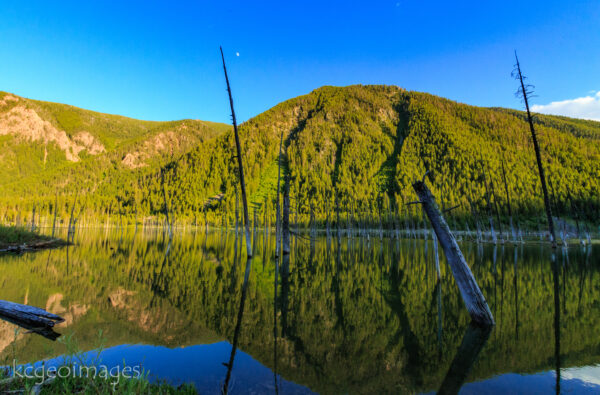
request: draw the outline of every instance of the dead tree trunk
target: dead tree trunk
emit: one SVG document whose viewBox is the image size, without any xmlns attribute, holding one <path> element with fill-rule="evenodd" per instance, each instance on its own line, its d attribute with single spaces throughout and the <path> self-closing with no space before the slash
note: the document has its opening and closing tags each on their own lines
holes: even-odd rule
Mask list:
<svg viewBox="0 0 600 395">
<path fill-rule="evenodd" d="M 495 209 L 496 218 L 498 222 L 499 236 L 501 243 L 503 243 L 504 242 L 503 237 L 503 232 L 502 225 L 499 213 L 499 210 L 497 202 L 497 198 L 495 194 L 494 183 L 490 173 L 490 188 L 492 197 L 494 201 L 494 211 Z"/>
<path fill-rule="evenodd" d="M 351 226 L 350 221 L 350 212 L 349 203 L 346 203 L 346 213 L 347 231 L 347 237 L 351 238 L 350 230 Z"/>
<path fill-rule="evenodd" d="M 75 199 L 71 210 L 68 228 L 67 238 L 67 242 L 69 242 L 71 236 L 72 230 L 72 225 L 74 214 L 74 210 L 77 200 L 78 192 L 76 192 Z"/>
<path fill-rule="evenodd" d="M 165 208 L 165 213 L 168 229 L 170 239 L 171 238 L 173 238 L 173 234 L 172 227 L 169 214 L 170 209 L 169 206 L 166 193 L 166 189 L 164 181 L 164 171 L 161 171 L 161 180 L 163 197 Z M 119 214 L 121 218 L 121 212 L 119 208 Z M 121 223 L 121 227 L 122 226 L 122 222 L 120 219 Z"/>
<path fill-rule="evenodd" d="M 56 236 L 55 235 L 56 221 L 57 213 L 58 205 L 57 207 L 58 201 L 58 193 L 56 193 L 54 209 L 54 214 L 52 230 L 52 237 Z"/>
<path fill-rule="evenodd" d="M 204 218 L 205 234 L 208 234 L 208 226 L 207 209 L 207 204 L 204 204 L 203 207 Z"/>
<path fill-rule="evenodd" d="M 329 240 L 331 236 L 330 223 L 330 211 L 329 200 L 330 199 L 326 198 L 326 236 L 328 240 Z"/>
<path fill-rule="evenodd" d="M 289 217 L 290 204 L 289 193 L 289 177 L 286 178 L 284 182 L 283 203 L 282 228 L 282 251 L 284 256 L 289 255 L 290 251 L 290 240 Z"/>
<path fill-rule="evenodd" d="M 337 234 L 338 242 L 342 241 L 341 240 L 341 230 L 340 217 L 339 198 L 337 191 L 336 192 L 335 198 L 336 210 L 336 222 Z"/>
<path fill-rule="evenodd" d="M 491 238 L 494 244 L 496 244 L 497 240 L 496 235 L 494 230 L 492 212 L 490 196 L 486 175 L 485 169 L 482 164 L 483 174 L 483 179 L 485 187 L 487 208 L 490 227 Z"/>
<path fill-rule="evenodd" d="M 423 181 L 417 181 L 412 185 L 429 219 L 439 241 L 445 253 L 447 261 L 451 268 L 453 275 L 458 286 L 467 309 L 475 322 L 485 325 L 494 325 L 494 319 L 486 301 L 471 271 L 464 258 L 456 240 L 439 210 L 431 193 Z"/>
<path fill-rule="evenodd" d="M 298 217 L 300 209 L 300 201 L 296 195 L 296 201 L 295 220 L 295 231 L 296 237 L 299 233 L 299 222 Z M 296 238 L 297 240 L 297 237 Z"/>
<path fill-rule="evenodd" d="M 511 203 L 510 196 L 507 183 L 506 176 L 505 168 L 504 164 L 504 160 L 502 160 L 501 165 L 503 180 L 504 187 L 507 201 L 507 210 L 508 212 L 511 231 L 512 238 L 515 243 L 517 242 L 517 238 L 513 222 L 513 217 Z"/>
<path fill-rule="evenodd" d="M 315 217 L 312 204 L 311 202 L 309 206 L 310 208 L 310 220 L 309 218 L 310 224 L 310 237 L 314 239 L 316 236 L 315 221 Z"/>
<path fill-rule="evenodd" d="M 236 235 L 238 234 L 239 218 L 239 200 L 237 188 L 235 189 L 236 193 L 235 210 L 235 231 Z"/>
<path fill-rule="evenodd" d="M 527 96 L 532 91 L 524 83 L 524 77 L 521 71 L 519 61 L 515 50 L 516 68 L 513 74 L 520 82 L 520 88 L 518 92 L 522 95 L 526 108 L 527 116 L 535 152 L 540 180 L 544 197 L 544 201 L 549 230 L 552 244 L 552 248 L 557 248 L 556 239 L 552 215 L 544 171 L 541 155 L 536 133 L 534 127 Z"/>
<path fill-rule="evenodd" d="M 248 207 L 246 191 L 242 158 L 241 147 L 238 130 L 231 90 L 229 82 L 222 48 L 220 47 L 224 72 L 226 81 L 231 111 L 232 121 L 234 132 L 235 141 L 240 182 L 244 215 L 244 221 L 246 237 L 246 241 L 247 257 L 252 257 L 252 249 L 250 235 L 250 231 L 248 213 Z"/>
<path fill-rule="evenodd" d="M 441 274 L 439 262 L 438 242 L 435 233 L 433 235 L 433 243 L 434 253 L 435 265 L 437 274 L 437 278 L 439 284 L 441 279 Z"/>
<path fill-rule="evenodd" d="M 34 232 L 35 230 L 35 221 L 36 207 L 34 204 L 32 214 L 31 228 L 31 232 Z"/>
<path fill-rule="evenodd" d="M 280 208 L 280 180 L 281 172 L 282 152 L 283 130 L 281 133 L 279 150 L 278 161 L 278 173 L 276 195 L 276 222 L 275 220 L 276 228 L 275 230 L 276 234 L 276 242 L 275 257 L 278 258 L 279 256 L 281 236 Z"/>
</svg>

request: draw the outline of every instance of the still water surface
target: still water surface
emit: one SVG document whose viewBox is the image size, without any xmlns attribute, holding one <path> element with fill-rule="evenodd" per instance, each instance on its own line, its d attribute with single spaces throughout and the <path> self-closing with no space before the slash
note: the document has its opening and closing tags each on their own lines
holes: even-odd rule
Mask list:
<svg viewBox="0 0 600 395">
<path fill-rule="evenodd" d="M 600 245 L 585 249 L 579 246 L 557 251 L 554 265 L 548 245 L 480 245 L 464 242 L 460 246 L 495 316 L 496 327 L 490 332 L 472 326 L 442 252 L 440 257 L 441 279 L 438 283 L 432 240 L 348 239 L 293 239 L 289 261 L 274 262 L 274 237 L 257 231 L 253 239 L 254 259 L 246 262 L 244 242 L 231 231 L 190 232 L 176 235 L 171 244 L 158 233 L 127 230 L 123 232 L 87 229 L 76 236 L 76 246 L 37 253 L 0 256 L 0 299 L 40 306 L 67 319 L 56 328 L 64 340 L 53 342 L 35 334 L 15 333 L 15 326 L 0 320 L 0 356 L 2 364 L 44 362 L 48 365 L 61 363 L 67 350 L 65 338 L 84 352 L 83 359 L 94 360 L 98 346 L 102 343 L 101 362 L 108 366 L 143 366 L 153 380 L 166 380 L 174 384 L 193 382 L 201 393 L 219 393 L 224 387 L 231 393 L 432 393 L 439 390 L 469 394 L 492 393 L 600 393 Z"/>
</svg>

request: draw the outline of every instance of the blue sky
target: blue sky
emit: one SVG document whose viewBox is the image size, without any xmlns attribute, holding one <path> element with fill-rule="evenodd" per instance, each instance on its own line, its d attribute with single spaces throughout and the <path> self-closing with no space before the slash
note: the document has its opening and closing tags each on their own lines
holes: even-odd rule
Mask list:
<svg viewBox="0 0 600 395">
<path fill-rule="evenodd" d="M 48 2 L 7 0 L 0 3 L 0 89 L 30 98 L 67 103 L 89 109 L 144 119 L 165 120 L 188 118 L 229 122 L 229 112 L 218 47 L 223 44 L 239 120 L 246 120 L 284 100 L 306 93 L 323 85 L 394 84 L 411 90 L 424 91 L 474 105 L 521 108 L 521 103 L 514 96 L 517 86 L 510 76 L 514 61 L 513 50 L 517 50 L 525 72 L 536 86 L 538 111 L 600 119 L 600 34 L 600 1 L 429 1 L 425 0 L 300 2 L 169 1 L 76 1 Z"/>
</svg>

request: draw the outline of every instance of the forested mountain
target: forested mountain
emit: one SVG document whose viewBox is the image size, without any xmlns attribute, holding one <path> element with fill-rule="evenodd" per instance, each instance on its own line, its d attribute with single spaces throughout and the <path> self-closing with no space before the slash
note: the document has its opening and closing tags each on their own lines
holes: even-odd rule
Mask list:
<svg viewBox="0 0 600 395">
<path fill-rule="evenodd" d="M 474 212 L 486 215 L 497 210 L 501 217 L 507 216 L 509 198 L 513 214 L 523 221 L 541 217 L 543 203 L 531 139 L 524 112 L 506 109 L 473 107 L 428 94 L 408 91 L 392 86 L 351 86 L 347 87 L 322 87 L 308 94 L 284 102 L 244 123 L 240 129 L 248 190 L 258 218 L 273 221 L 280 133 L 284 134 L 284 173 L 289 176 L 293 216 L 298 212 L 300 221 L 308 221 L 311 209 L 318 221 L 336 218 L 336 202 L 345 221 L 347 211 L 355 219 L 371 217 L 390 221 L 394 214 L 405 217 L 418 209 L 404 204 L 416 200 L 410 183 L 426 174 L 433 192 L 444 207 L 460 206 L 451 212 L 455 220 L 463 220 Z M 39 212 L 52 212 L 55 192 L 59 194 L 60 212 L 65 213 L 77 190 L 86 213 L 101 218 L 109 211 L 122 213 L 130 218 L 157 217 L 164 213 L 161 179 L 163 173 L 171 208 L 177 221 L 200 221 L 205 206 L 211 222 L 234 221 L 237 179 L 232 132 L 227 126 L 196 121 L 148 122 L 90 112 L 68 106 L 32 101 L 5 94 L 0 99 L 0 137 L 3 141 L 0 191 L 5 218 L 14 222 L 20 212 L 25 218 L 36 204 Z M 598 222 L 600 206 L 600 123 L 553 116 L 536 115 L 535 120 L 549 181 L 552 204 L 559 215 L 572 215 Z M 15 132 L 14 127 L 7 132 L 15 113 L 28 121 Z M 45 140 L 22 136 L 37 134 L 40 127 L 47 132 Z M 33 120 L 32 110 L 43 121 Z M 506 177 L 506 189 L 503 180 L 503 166 Z"/>
<path fill-rule="evenodd" d="M 229 125 L 195 120 L 186 120 L 165 122 L 143 121 L 85 110 L 68 105 L 31 100 L 0 91 L 0 192 L 0 212 L 7 221 L 24 221 L 36 206 L 39 214 L 52 212 L 58 194 L 59 214 L 65 215 L 77 192 L 80 204 L 85 204 L 85 211 L 98 214 L 118 205 L 122 195 L 118 191 L 125 186 L 130 190 L 138 190 L 137 183 L 147 174 L 154 174 L 171 162 L 200 144 L 215 138 L 230 129 Z"/>
</svg>

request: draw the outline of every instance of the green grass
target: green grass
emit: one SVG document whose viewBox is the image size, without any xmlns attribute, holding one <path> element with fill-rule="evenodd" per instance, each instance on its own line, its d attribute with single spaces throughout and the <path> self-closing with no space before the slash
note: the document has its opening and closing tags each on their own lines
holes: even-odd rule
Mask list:
<svg viewBox="0 0 600 395">
<path fill-rule="evenodd" d="M 106 340 L 100 329 L 97 336 L 95 349 L 97 353 L 95 359 L 86 362 L 84 354 L 73 334 L 60 337 L 57 341 L 65 345 L 67 352 L 64 357 L 64 363 L 53 368 L 45 366 L 27 370 L 17 368 L 17 373 L 13 372 L 14 366 L 21 365 L 13 352 L 13 359 L 14 365 L 6 366 L 0 370 L 0 393 L 7 393 L 70 394 L 181 394 L 198 394 L 193 385 L 185 384 L 175 387 L 165 382 L 151 383 L 148 378 L 149 373 L 138 367 L 103 367 L 100 359 Z M 20 330 L 18 328 L 15 332 L 15 339 Z"/>
<path fill-rule="evenodd" d="M 11 246 L 26 244 L 31 244 L 43 241 L 48 241 L 53 239 L 51 237 L 32 232 L 23 227 L 12 226 L 8 226 L 0 225 L 0 250 Z"/>
<path fill-rule="evenodd" d="M 182 385 L 178 387 L 174 387 L 166 383 L 153 384 L 148 380 L 147 375 L 143 375 L 139 378 L 124 377 L 126 376 L 104 378 L 99 376 L 91 377 L 68 377 L 64 378 L 56 376 L 55 378 L 45 377 L 35 378 L 7 377 L 4 371 L 0 376 L 0 390 L 2 393 L 19 392 L 31 393 L 33 388 L 42 383 L 39 394 L 112 394 L 116 393 L 123 394 L 197 394 L 195 388 L 189 384 Z"/>
</svg>

